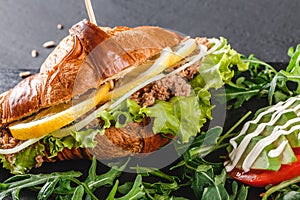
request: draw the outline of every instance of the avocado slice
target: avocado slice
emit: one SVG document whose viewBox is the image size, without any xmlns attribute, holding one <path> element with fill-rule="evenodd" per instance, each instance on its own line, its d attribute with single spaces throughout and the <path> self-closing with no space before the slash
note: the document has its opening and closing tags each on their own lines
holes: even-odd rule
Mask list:
<svg viewBox="0 0 300 200">
<path fill-rule="evenodd" d="M 257 158 L 251 167 L 251 169 L 256 169 L 269 170 L 278 171 L 281 166 L 281 162 L 279 157 L 269 157 L 268 155 L 269 151 L 275 148 L 276 148 L 274 144 L 269 144 L 271 145 L 266 146 Z M 243 155 L 237 165 L 238 169 L 242 167 L 242 164 L 246 157 L 250 152 L 253 148 L 257 142 L 264 138 L 264 136 L 260 136 L 253 137 L 250 142 Z"/>
<path fill-rule="evenodd" d="M 288 142 L 287 143 L 285 146 L 285 147 L 279 157 L 281 164 L 289 164 L 293 162 L 297 161 L 297 159 L 289 142 L 285 136 L 283 135 L 281 135 L 274 143 L 274 144 L 276 148 L 281 144 L 284 142 Z"/>
<path fill-rule="evenodd" d="M 277 140 L 273 142 L 274 148 L 274 149 L 284 142 L 288 142 L 287 143 L 285 146 L 285 147 L 279 157 L 281 164 L 288 164 L 296 161 L 297 159 L 292 149 L 293 146 L 291 145 L 290 140 L 294 142 L 292 143 L 299 143 L 300 146 L 300 140 L 296 137 L 295 139 L 295 134 L 291 135 L 291 134 L 288 135 L 281 135 Z M 269 136 L 273 131 L 273 129 L 277 126 L 266 126 L 261 135 L 264 136 Z M 291 139 L 288 139 L 289 138 Z"/>
<path fill-rule="evenodd" d="M 264 129 L 260 134 L 264 136 L 267 136 L 271 134 L 276 126 L 284 126 L 290 120 L 296 118 L 298 118 L 296 114 L 292 111 L 282 114 L 282 115 L 274 125 L 272 126 L 267 125 Z M 285 135 L 285 137 L 288 141 L 290 146 L 293 148 L 295 148 L 300 147 L 300 138 L 298 138 L 299 131 L 298 130 L 293 132 L 288 135 Z M 249 126 L 248 133 L 255 131 L 258 126 L 258 124 L 252 124 Z M 288 130 L 294 126 L 300 124 L 300 122 L 296 123 L 295 123 L 283 130 Z"/>
<path fill-rule="evenodd" d="M 290 145 L 291 145 L 292 148 L 296 148 L 300 147 L 300 140 L 299 136 L 298 136 L 300 132 L 299 130 L 296 130 L 291 133 L 285 136 L 288 140 Z M 300 122 L 296 122 L 298 123 L 295 123 L 290 126 L 285 130 L 287 130 L 291 129 L 293 126 L 298 125 L 300 124 Z"/>
<path fill-rule="evenodd" d="M 289 164 L 295 162 L 297 159 L 294 153 L 292 148 L 289 144 L 288 141 L 284 135 L 282 135 L 273 143 L 265 147 L 264 149 L 257 158 L 251 167 L 251 169 L 268 170 L 276 171 L 279 170 L 282 164 Z M 245 151 L 242 157 L 237 165 L 238 169 L 242 167 L 242 164 L 246 157 L 250 152 L 256 144 L 257 142 L 266 137 L 261 135 L 253 138 Z M 269 152 L 272 150 L 276 149 L 281 143 L 286 142 L 286 144 L 284 148 L 280 154 L 276 157 L 270 157 Z"/>
<path fill-rule="evenodd" d="M 299 130 L 295 131 L 288 135 L 286 135 L 287 140 L 288 138 L 289 143 L 292 148 L 296 148 L 300 147 L 300 139 L 298 137 L 299 131 L 297 131 Z"/>
<path fill-rule="evenodd" d="M 283 113 L 280 117 L 274 124 L 275 125 L 268 125 L 266 126 L 261 134 L 264 135 L 269 135 L 266 133 L 270 132 L 271 133 L 275 126 L 281 126 L 288 122 L 290 119 L 297 118 L 297 116 L 295 112 L 291 111 L 289 112 Z M 271 117 L 272 114 L 268 114 L 264 116 L 263 116 L 259 122 L 257 123 L 250 123 L 248 128 L 247 130 L 247 134 L 254 132 L 261 123 L 267 123 L 270 121 Z"/>
</svg>

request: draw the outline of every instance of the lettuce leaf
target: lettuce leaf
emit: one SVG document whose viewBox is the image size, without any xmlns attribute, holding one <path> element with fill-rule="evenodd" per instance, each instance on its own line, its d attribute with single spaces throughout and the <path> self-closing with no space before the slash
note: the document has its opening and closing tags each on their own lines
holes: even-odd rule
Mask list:
<svg viewBox="0 0 300 200">
<path fill-rule="evenodd" d="M 145 117 L 145 113 L 141 113 L 141 106 L 138 105 L 135 101 L 128 99 L 125 100 L 125 101 L 120 104 L 116 107 L 109 111 L 104 110 L 98 113 L 97 117 L 103 120 L 104 124 L 100 131 L 102 133 L 104 133 L 104 130 L 112 125 L 118 128 L 124 127 L 128 122 L 133 122 L 131 121 L 137 122 L 141 122 L 141 120 Z"/>
<path fill-rule="evenodd" d="M 196 136 L 203 124 L 202 122 L 206 122 L 205 117 L 205 113 L 204 116 L 201 112 L 200 107 L 197 96 L 184 97 L 180 96 L 181 97 L 176 97 L 172 99 L 172 102 L 174 106 L 174 113 L 177 118 L 180 122 L 179 127 L 179 135 L 184 143 L 188 142 L 189 140 L 192 136 Z"/>
<path fill-rule="evenodd" d="M 99 130 L 88 129 L 83 131 L 77 132 L 72 132 L 71 135 L 62 138 L 58 138 L 53 136 L 48 136 L 42 139 L 42 142 L 38 142 L 11 156 L 9 162 L 4 155 L 0 155 L 1 162 L 3 163 L 3 167 L 9 170 L 13 174 L 24 174 L 37 165 L 36 157 L 40 155 L 40 156 L 44 156 L 45 145 L 47 145 L 49 152 L 49 158 L 55 158 L 60 151 L 61 153 L 64 148 L 72 149 L 73 148 L 93 148 L 97 144 L 95 140 L 94 142 L 95 135 L 99 133 Z"/>
<path fill-rule="evenodd" d="M 72 131 L 71 134 L 75 140 L 76 141 L 75 145 L 76 147 L 87 148 L 92 148 L 96 146 L 97 144 L 98 143 L 94 140 L 96 135 L 101 133 L 100 132 L 100 131 L 96 129 L 86 129 L 88 130 L 78 131 Z"/>
<path fill-rule="evenodd" d="M 201 128 L 203 124 L 206 123 L 207 119 L 210 120 L 212 120 L 213 119 L 212 114 L 212 109 L 216 106 L 210 104 L 212 103 L 210 101 L 211 97 L 211 93 L 207 90 L 201 90 L 197 92 L 198 94 L 198 98 L 199 108 L 201 112 L 200 111 L 199 121 Z"/>
<path fill-rule="evenodd" d="M 171 102 L 160 101 L 156 101 L 156 103 L 151 107 L 146 107 L 142 110 L 148 116 L 153 118 L 153 125 L 152 129 L 154 133 L 163 133 L 176 135 L 179 129 L 180 121 L 175 115 L 174 111 L 174 107 Z"/>
<path fill-rule="evenodd" d="M 198 96 L 192 95 L 194 96 L 185 97 L 183 96 L 173 97 L 170 102 L 161 101 L 157 101 L 155 105 L 149 108 L 145 108 L 143 112 L 147 113 L 148 116 L 153 117 L 153 129 L 152 127 L 154 133 L 163 133 L 176 135 L 180 137 L 182 142 L 184 143 L 188 142 L 191 137 L 196 136 L 200 129 L 206 121 L 205 119 L 206 115 L 206 111 L 203 107 L 204 112 L 203 114 L 201 108 L 200 110 L 201 105 L 199 105 Z"/>
<path fill-rule="evenodd" d="M 48 137 L 46 137 L 43 139 L 43 143 L 48 145 L 49 150 L 50 154 L 50 156 L 48 157 L 52 158 L 58 155 L 57 154 L 57 153 L 62 151 L 65 148 L 71 149 L 73 146 L 74 148 L 75 140 L 73 137 L 69 136 L 62 138 L 58 138 L 51 136 Z"/>
<path fill-rule="evenodd" d="M 23 174 L 34 167 L 37 164 L 36 159 L 37 156 L 44 156 L 44 154 L 45 146 L 39 142 L 36 143 L 21 151 L 16 154 L 10 156 L 10 162 L 6 159 L 4 155 L 0 155 L 1 160 L 3 164 L 3 167 L 11 171 L 12 174 Z"/>
<path fill-rule="evenodd" d="M 114 119 L 112 115 L 108 111 L 104 110 L 104 111 L 98 113 L 97 117 L 102 119 L 104 123 L 101 129 L 99 129 L 100 133 L 100 134 L 104 134 L 106 128 L 109 128 L 111 125 L 111 121 Z"/>
<path fill-rule="evenodd" d="M 207 100 L 203 105 L 199 105 L 198 102 L 204 102 L 199 100 L 198 96 L 194 95 L 189 97 L 173 97 L 169 102 L 157 100 L 153 106 L 149 107 L 142 107 L 138 105 L 135 101 L 128 99 L 116 108 L 109 112 L 105 111 L 103 113 L 99 113 L 98 117 L 107 122 L 107 124 L 122 126 L 127 125 L 124 122 L 131 122 L 129 121 L 139 122 L 145 117 L 151 117 L 153 121 L 153 125 L 152 129 L 154 133 L 160 133 L 171 134 L 180 136 L 183 142 L 187 142 L 191 136 L 195 136 L 206 121 L 203 117 L 211 116 L 209 113 L 212 108 L 210 106 L 210 102 L 208 101 L 209 105 L 207 105 Z M 203 95 L 207 97 L 204 98 L 210 97 L 209 92 L 204 92 Z M 120 121 L 120 116 L 124 116 L 123 122 Z"/>
<path fill-rule="evenodd" d="M 234 66 L 238 66 L 237 67 L 239 71 L 247 71 L 249 63 L 246 63 L 241 60 L 239 53 L 232 49 L 225 38 L 221 37 L 220 40 L 220 46 L 216 50 L 209 54 L 205 57 L 201 66 L 199 70 L 199 74 L 191 82 L 193 87 L 197 86 L 206 89 L 213 88 L 217 89 L 221 87 L 226 83 L 230 81 L 234 75 Z M 212 45 L 217 45 L 216 43 Z"/>
<path fill-rule="evenodd" d="M 212 118 L 211 113 L 213 106 L 210 105 L 210 92 L 202 90 L 198 92 L 198 95 L 194 95 L 187 97 L 179 96 L 181 97 L 173 97 L 169 102 L 157 100 L 153 106 L 149 107 L 142 107 L 138 105 L 135 101 L 128 99 L 121 104 L 116 108 L 108 112 L 104 111 L 98 115 L 107 125 L 117 125 L 120 127 L 126 125 L 126 123 L 130 121 L 139 122 L 145 117 L 151 117 L 153 121 L 153 125 L 152 129 L 154 133 L 161 133 L 177 135 L 181 138 L 182 142 L 188 142 L 192 136 L 196 136 L 200 129 L 207 120 Z M 123 116 L 124 118 L 122 122 L 120 122 L 120 116 Z M 108 129 L 108 126 L 104 127 Z"/>
</svg>

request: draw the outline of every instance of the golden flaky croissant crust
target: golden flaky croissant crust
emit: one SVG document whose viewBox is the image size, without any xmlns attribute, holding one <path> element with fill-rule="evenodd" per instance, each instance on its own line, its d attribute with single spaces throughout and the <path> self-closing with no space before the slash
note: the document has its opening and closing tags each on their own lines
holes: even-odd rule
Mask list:
<svg viewBox="0 0 300 200">
<path fill-rule="evenodd" d="M 113 78 L 126 68 L 142 63 L 148 58 L 156 54 L 163 48 L 176 45 L 183 39 L 177 34 L 158 27 L 145 26 L 133 28 L 124 27 L 108 28 L 101 29 L 87 20 L 83 20 L 73 26 L 70 30 L 70 34 L 62 40 L 52 53 L 48 57 L 42 65 L 39 73 L 29 77 L 23 80 L 12 89 L 0 95 L 0 127 L 30 115 L 42 109 L 68 101 L 75 95 L 80 95 L 89 89 L 100 85 L 109 78 Z M 76 80 L 76 88 L 73 87 Z"/>
<path fill-rule="evenodd" d="M 175 46 L 180 43 L 183 38 L 175 33 L 158 27 L 148 26 L 143 26 L 134 28 L 122 27 L 109 28 L 107 27 L 98 27 L 87 20 L 83 20 L 75 25 L 69 30 L 70 34 L 62 40 L 41 66 L 39 73 L 24 79 L 12 89 L 0 95 L 0 131 L 6 131 L 4 136 L 9 135 L 7 127 L 10 123 L 21 120 L 38 112 L 42 109 L 50 107 L 70 101 L 75 96 L 80 95 L 92 88 L 96 88 L 108 80 L 121 77 L 123 71 L 130 67 L 139 65 L 151 57 L 159 53 L 163 48 Z M 135 123 L 129 123 L 128 125 L 120 129 L 113 127 L 107 129 L 104 135 L 97 135 L 96 139 L 98 144 L 94 150 L 99 158 L 112 158 L 141 153 L 148 153 L 153 151 L 168 143 L 170 140 L 158 134 L 154 135 L 150 127 Z M 91 158 L 90 152 L 86 149 L 69 149 L 65 148 L 56 158 L 49 158 L 50 152 L 46 145 L 44 158 L 38 162 L 80 158 Z"/>
</svg>

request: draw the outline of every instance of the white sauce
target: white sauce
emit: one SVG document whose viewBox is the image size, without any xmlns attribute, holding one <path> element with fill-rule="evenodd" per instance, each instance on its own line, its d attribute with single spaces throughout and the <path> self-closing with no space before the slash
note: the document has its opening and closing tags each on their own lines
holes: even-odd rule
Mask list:
<svg viewBox="0 0 300 200">
<path fill-rule="evenodd" d="M 280 156 L 280 154 L 281 154 L 288 143 L 288 141 L 286 140 L 284 141 L 275 149 L 270 150 L 268 154 L 269 157 L 274 158 Z"/>
<path fill-rule="evenodd" d="M 234 147 L 232 148 L 236 148 L 238 144 L 236 143 L 236 139 L 237 139 L 241 136 L 245 134 L 248 129 L 250 124 L 253 123 L 255 124 L 259 122 L 262 117 L 267 114 L 274 112 L 276 109 L 276 107 L 282 106 L 283 102 L 279 102 L 279 103 L 265 111 L 259 114 L 255 120 L 252 120 L 245 123 L 240 133 L 236 136 L 230 139 L 230 144 Z"/>
<path fill-rule="evenodd" d="M 241 136 L 245 134 L 248 129 L 250 124 L 253 123 L 255 124 L 259 122 L 263 116 L 271 113 L 275 111 L 281 112 L 280 111 L 284 110 L 293 104 L 296 100 L 300 100 L 300 98 L 293 97 L 284 102 L 280 102 L 266 110 L 266 111 L 260 113 L 255 120 L 250 121 L 246 122 L 241 131 L 240 134 L 235 137 L 234 136 L 231 140 L 230 138 L 230 143 L 235 149 L 237 146 L 237 144 L 235 140 Z"/>
<path fill-rule="evenodd" d="M 255 161 L 259 155 L 265 147 L 271 144 L 275 141 L 282 135 L 287 135 L 295 131 L 300 129 L 300 125 L 295 125 L 297 126 L 293 126 L 289 131 L 282 130 L 278 130 L 274 133 L 273 133 L 269 136 L 263 139 L 258 142 L 247 156 L 244 161 L 242 167 L 245 172 L 248 172 Z M 299 121 L 300 123 L 300 120 Z"/>
<path fill-rule="evenodd" d="M 233 147 L 232 151 L 229 155 L 229 161 L 225 162 L 225 167 L 227 171 L 232 171 L 240 160 L 250 142 L 252 138 L 259 135 L 264 130 L 266 126 L 271 126 L 275 124 L 283 114 L 292 111 L 297 113 L 297 117 L 299 115 L 296 111 L 300 110 L 300 105 L 295 106 L 294 108 L 288 109 L 296 100 L 300 100 L 300 97 L 293 97 L 285 102 L 280 102 L 263 112 L 259 114 L 255 120 L 249 121 L 245 124 L 241 131 L 239 135 L 231 139 L 230 142 Z M 265 147 L 269 145 L 278 139 L 282 135 L 287 135 L 300 128 L 300 125 L 296 125 L 288 131 L 284 130 L 293 124 L 300 122 L 300 118 L 295 118 L 290 120 L 284 125 L 279 126 L 275 126 L 271 134 L 261 140 L 257 143 L 246 157 L 242 165 L 243 170 L 246 172 L 248 171 Z M 243 139 L 238 146 L 235 140 L 246 133 L 251 123 L 257 124 L 261 120 L 264 115 L 273 113 L 269 122 L 259 124 L 255 130 L 251 133 L 247 134 Z M 270 151 L 272 156 L 277 155 L 279 156 L 282 152 L 287 144 L 282 144 L 275 149 Z M 299 139 L 300 138 L 300 134 L 298 134 Z"/>
</svg>

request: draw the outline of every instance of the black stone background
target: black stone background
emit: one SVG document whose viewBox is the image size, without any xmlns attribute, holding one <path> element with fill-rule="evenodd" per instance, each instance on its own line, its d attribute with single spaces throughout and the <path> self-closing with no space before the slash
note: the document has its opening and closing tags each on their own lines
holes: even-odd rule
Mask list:
<svg viewBox="0 0 300 200">
<path fill-rule="evenodd" d="M 300 42 L 299 36 L 300 32 L 299 14 L 300 2 L 296 0 L 283 1 L 279 0 L 254 0 L 250 1 L 234 0 L 154 0 L 145 1 L 137 0 L 94 0 L 93 4 L 98 24 L 111 27 L 119 25 L 131 26 L 146 25 L 155 25 L 179 31 L 191 36 L 201 36 L 214 37 L 225 36 L 229 41 L 233 48 L 246 55 L 253 53 L 259 58 L 268 62 L 288 62 L 288 57 L 286 53 L 290 46 L 294 46 Z M 0 67 L 1 73 L 0 92 L 6 90 L 15 84 L 20 80 L 16 74 L 6 76 L 7 70 L 14 72 L 20 70 L 28 69 L 36 71 L 46 57 L 53 50 L 40 47 L 45 41 L 52 40 L 58 42 L 68 34 L 68 28 L 82 19 L 88 17 L 84 5 L 84 0 L 53 0 L 49 1 L 33 0 L 24 1 L 20 0 L 0 0 L 0 25 L 1 29 L 0 38 Z M 39 57 L 33 59 L 30 55 L 31 49 L 38 49 Z M 64 29 L 59 31 L 56 27 L 58 23 L 64 24 Z"/>
<path fill-rule="evenodd" d="M 300 41 L 300 31 L 299 14 L 300 1 L 296 0 L 283 1 L 279 0 L 254 0 L 250 1 L 236 0 L 150 0 L 146 1 L 138 0 L 92 0 L 98 24 L 113 27 L 119 25 L 131 26 L 146 25 L 155 25 L 179 31 L 191 36 L 226 37 L 234 49 L 246 55 L 253 53 L 259 58 L 267 62 L 286 63 L 289 59 L 286 53 L 290 46 L 296 46 Z M 41 46 L 45 41 L 52 40 L 58 42 L 68 34 L 68 28 L 87 16 L 83 0 L 53 0 L 49 1 L 33 0 L 0 0 L 0 91 L 2 92 L 12 87 L 21 80 L 18 72 L 29 70 L 35 73 L 43 61 L 53 49 L 46 49 Z M 84 166 L 88 166 L 90 162 L 73 163 L 56 164 L 43 168 L 44 171 L 52 171 L 49 169 L 73 168 L 80 169 Z M 32 58 L 30 54 L 32 49 L 37 49 L 40 55 L 36 58 Z M 3 179 L 9 175 L 2 169 L 0 179 Z M 55 27 L 59 22 L 64 26 L 64 30 L 59 30 Z"/>
</svg>

